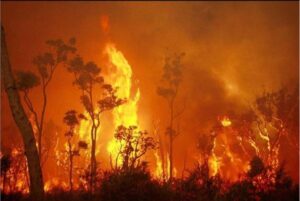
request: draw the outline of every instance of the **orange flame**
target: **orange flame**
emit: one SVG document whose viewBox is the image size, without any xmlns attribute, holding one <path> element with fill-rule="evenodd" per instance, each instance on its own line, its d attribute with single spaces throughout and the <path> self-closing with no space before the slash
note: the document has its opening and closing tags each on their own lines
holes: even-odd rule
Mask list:
<svg viewBox="0 0 300 201">
<path fill-rule="evenodd" d="M 138 108 L 137 104 L 140 98 L 140 92 L 138 88 L 133 97 L 132 92 L 132 70 L 130 65 L 126 59 L 122 52 L 117 49 L 114 44 L 108 43 L 105 48 L 105 52 L 108 56 L 111 66 L 110 70 L 112 71 L 110 74 L 110 82 L 112 83 L 113 87 L 118 88 L 116 95 L 120 98 L 128 100 L 126 103 L 118 107 L 113 110 L 113 114 L 115 129 L 120 125 L 129 126 L 134 125 L 138 126 L 138 113 L 137 115 Z M 113 159 L 117 157 L 121 144 L 114 139 L 113 139 L 108 143 L 107 150 L 108 152 Z M 120 165 L 122 161 L 120 157 L 115 165 Z"/>
<path fill-rule="evenodd" d="M 230 119 L 226 116 L 225 115 L 222 119 L 221 117 L 221 121 L 220 121 L 223 127 L 227 127 L 231 126 L 232 123 Z"/>
</svg>

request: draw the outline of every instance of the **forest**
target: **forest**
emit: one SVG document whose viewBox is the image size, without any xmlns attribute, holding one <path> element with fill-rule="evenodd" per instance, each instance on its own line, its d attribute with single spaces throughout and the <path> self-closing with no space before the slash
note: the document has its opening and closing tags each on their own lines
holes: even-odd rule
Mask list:
<svg viewBox="0 0 300 201">
<path fill-rule="evenodd" d="M 211 69 L 198 71 L 188 67 L 195 65 L 187 61 L 192 51 L 168 50 L 166 54 L 153 57 L 160 64 L 151 75 L 138 76 L 144 69 L 135 70 L 129 58 L 135 58 L 123 51 L 113 37 L 109 15 L 101 15 L 99 22 L 104 38 L 102 42 L 101 62 L 88 57 L 78 37 L 46 39 L 42 47 L 30 52 L 38 53 L 30 59 L 30 68 L 17 68 L 18 61 L 13 59 L 15 44 L 6 31 L 6 26 L 1 24 L 1 116 L 2 120 L 1 135 L 1 176 L 0 180 L 1 198 L 5 201 L 60 201 L 64 200 L 81 201 L 85 200 L 96 201 L 265 201 L 299 201 L 299 69 L 292 68 L 297 74 L 295 80 L 291 73 L 289 82 L 282 82 L 277 88 L 253 87 L 255 92 L 240 89 L 241 85 L 218 81 Z M 272 74 L 262 80 L 269 80 L 273 85 Z M 63 92 L 64 87 L 69 90 Z"/>
</svg>

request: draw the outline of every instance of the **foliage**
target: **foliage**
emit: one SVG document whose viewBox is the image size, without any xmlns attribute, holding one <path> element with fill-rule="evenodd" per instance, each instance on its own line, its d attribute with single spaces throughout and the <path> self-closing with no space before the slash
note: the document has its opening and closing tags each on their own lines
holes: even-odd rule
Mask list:
<svg viewBox="0 0 300 201">
<path fill-rule="evenodd" d="M 116 107 L 124 103 L 124 100 L 117 98 L 115 94 L 116 90 L 110 85 L 104 83 L 104 79 L 101 75 L 101 68 L 93 62 L 89 62 L 85 63 L 81 57 L 78 55 L 69 62 L 67 66 L 67 70 L 74 75 L 75 79 L 73 83 L 76 86 L 82 91 L 82 95 L 80 97 L 81 102 L 87 112 L 92 123 L 91 130 L 91 150 L 90 173 L 90 188 L 93 192 L 95 185 L 97 163 L 95 154 L 96 148 L 96 140 L 98 132 L 97 132 L 100 125 L 100 116 L 104 111 L 111 110 Z M 95 87 L 100 87 L 102 94 L 102 98 L 99 100 L 94 100 L 95 92 Z M 94 103 L 97 102 L 98 104 Z"/>
<path fill-rule="evenodd" d="M 230 201 L 270 201 L 268 200 L 280 201 L 284 200 L 295 201 L 299 199 L 299 185 L 294 185 L 290 177 L 286 175 L 283 165 L 276 172 L 276 178 L 273 187 L 266 191 L 262 191 L 254 182 L 256 177 L 266 173 L 266 168 L 259 174 L 254 177 L 246 176 L 242 179 L 232 183 L 229 183 L 221 179 L 219 175 L 209 177 L 209 172 L 208 165 L 204 163 L 195 167 L 186 178 L 178 179 L 174 180 L 171 186 L 153 179 L 147 169 L 147 165 L 142 165 L 138 167 L 130 169 L 117 169 L 104 172 L 99 179 L 99 187 L 93 196 L 94 200 L 105 201 L 129 201 L 133 200 L 142 201 L 154 200 L 159 201 Z M 45 201 L 62 200 L 84 201 L 90 199 L 90 192 L 83 190 L 75 190 L 71 193 L 62 189 L 57 188 L 47 193 Z M 14 200 L 18 201 L 30 199 L 25 196 L 17 193 L 5 194 L 1 195 L 4 200 Z M 258 161 L 257 158 L 252 161 Z M 250 172 L 256 172 L 251 169 Z M 251 168 L 255 168 L 254 164 Z"/>
<path fill-rule="evenodd" d="M 183 66 L 181 62 L 181 58 L 184 56 L 184 52 L 180 54 L 175 54 L 175 55 L 171 57 L 167 57 L 165 60 L 165 64 L 163 69 L 163 73 L 161 81 L 161 86 L 157 86 L 157 94 L 162 97 L 167 101 L 168 107 L 170 114 L 170 122 L 167 128 L 165 133 L 169 136 L 169 159 L 170 163 L 169 170 L 169 179 L 171 182 L 173 175 L 173 143 L 174 139 L 179 133 L 179 125 L 177 131 L 173 128 L 175 119 L 178 118 L 183 111 L 176 114 L 175 111 L 175 101 L 178 94 L 179 87 L 182 80 L 182 70 Z"/>
<path fill-rule="evenodd" d="M 47 159 L 49 150 L 46 149 L 51 146 L 44 146 L 43 142 L 44 124 L 48 98 L 47 93 L 47 88 L 52 79 L 55 71 L 59 65 L 66 63 L 69 55 L 76 52 L 75 44 L 76 40 L 72 37 L 69 41 L 65 42 L 59 39 L 55 40 L 51 40 L 45 41 L 50 51 L 37 55 L 33 60 L 33 65 L 35 66 L 37 73 L 30 71 L 20 71 L 16 72 L 16 81 L 17 87 L 23 94 L 24 103 L 25 103 L 31 115 L 34 117 L 31 124 L 38 129 L 35 133 L 37 141 L 38 149 L 40 160 L 42 166 Z M 31 99 L 29 95 L 31 89 L 36 86 L 40 86 L 41 88 L 42 103 L 40 108 L 38 108 L 33 104 Z M 49 144 L 49 141 L 44 142 Z M 40 114 L 37 112 L 40 111 Z"/>
<path fill-rule="evenodd" d="M 165 59 L 165 63 L 163 71 L 162 80 L 163 86 L 159 86 L 157 89 L 158 96 L 159 95 L 169 100 L 170 101 L 176 97 L 178 88 L 182 80 L 182 68 L 181 59 L 184 54 L 182 53 L 178 55 L 177 54 L 173 57 L 168 57 Z"/>
<path fill-rule="evenodd" d="M 209 172 L 208 163 L 206 162 L 201 165 L 198 164 L 190 173 L 188 177 L 183 179 L 179 181 L 176 187 L 176 191 L 177 195 L 179 198 L 179 200 L 187 201 L 191 201 L 196 200 L 194 201 L 214 200 L 218 197 L 221 190 L 222 181 L 218 174 L 217 175 L 213 177 L 209 177 Z"/>
<path fill-rule="evenodd" d="M 248 176 L 252 178 L 262 173 L 265 169 L 263 162 L 258 156 L 254 156 L 250 162 L 250 169 L 247 174 L 248 174 Z"/>
<path fill-rule="evenodd" d="M 126 100 L 125 99 L 121 99 L 116 96 L 117 89 L 114 89 L 111 85 L 107 84 L 104 84 L 102 87 L 104 91 L 104 97 L 100 100 L 98 101 L 98 105 L 100 109 L 101 112 L 109 110 L 111 110 L 116 107 L 117 107 L 126 102 Z"/>
<path fill-rule="evenodd" d="M 16 73 L 16 78 L 17 86 L 21 91 L 25 91 L 37 86 L 40 84 L 40 79 L 37 75 L 30 71 L 19 71 L 17 72 Z"/>
<path fill-rule="evenodd" d="M 75 133 L 74 130 L 76 125 L 78 125 L 80 119 L 84 119 L 84 117 L 81 113 L 81 115 L 77 115 L 77 111 L 73 110 L 70 110 L 66 112 L 64 117 L 63 120 L 66 125 L 69 126 L 69 130 L 65 133 L 65 135 L 67 138 L 67 146 L 68 144 L 67 152 L 69 160 L 69 179 L 70 191 L 74 190 L 73 189 L 73 160 L 75 156 L 80 156 L 80 150 L 82 149 L 86 149 L 89 147 L 88 146 L 86 142 L 81 140 L 79 141 L 77 146 L 76 146 L 72 143 L 74 143 L 73 137 Z"/>
<path fill-rule="evenodd" d="M 122 164 L 123 164 L 122 168 L 125 169 L 130 169 L 138 167 L 141 163 L 140 160 L 144 154 L 145 155 L 148 150 L 155 149 L 157 145 L 157 144 L 153 138 L 149 136 L 147 131 L 138 131 L 136 126 L 129 126 L 128 128 L 122 125 L 117 128 L 117 129 L 115 133 L 115 138 L 119 143 L 120 147 L 119 150 L 119 154 L 123 160 Z"/>
<path fill-rule="evenodd" d="M 156 181 L 152 179 L 148 171 L 146 171 L 145 167 L 139 167 L 137 168 L 133 168 L 129 170 L 118 170 L 110 172 L 105 172 L 101 183 L 100 194 L 101 200 L 110 201 L 130 201 L 134 200 L 141 201 L 150 201 L 154 200 L 159 201 L 166 201 L 171 200 L 172 195 L 171 190 L 167 188 L 162 186 Z"/>
</svg>

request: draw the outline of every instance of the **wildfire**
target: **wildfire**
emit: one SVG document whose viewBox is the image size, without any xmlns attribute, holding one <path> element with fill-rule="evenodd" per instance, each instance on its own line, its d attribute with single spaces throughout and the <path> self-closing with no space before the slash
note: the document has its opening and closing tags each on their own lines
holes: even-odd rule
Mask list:
<svg viewBox="0 0 300 201">
<path fill-rule="evenodd" d="M 59 179 L 55 177 L 56 178 L 52 178 L 52 179 L 47 181 L 44 186 L 44 190 L 47 192 L 48 192 L 56 188 L 61 188 L 65 190 L 69 189 L 68 188 L 68 185 L 64 182 L 63 182 Z"/>
<path fill-rule="evenodd" d="M 162 162 L 159 156 L 158 152 L 154 152 L 156 153 L 154 154 L 156 159 L 156 163 L 155 176 L 158 178 L 163 178 L 164 176 L 164 172 Z"/>
<path fill-rule="evenodd" d="M 138 126 L 138 113 L 137 115 L 138 108 L 137 104 L 140 98 L 140 92 L 138 88 L 137 91 L 133 96 L 132 91 L 132 70 L 130 65 L 124 56 L 122 52 L 117 49 L 114 44 L 108 43 L 105 49 L 105 53 L 108 57 L 111 66 L 110 71 L 111 69 L 110 77 L 109 79 L 113 86 L 118 89 L 116 94 L 119 98 L 126 99 L 126 103 L 118 107 L 113 110 L 114 125 L 116 129 L 120 125 L 129 126 L 134 125 Z M 108 143 L 107 151 L 114 160 L 117 156 L 121 144 L 114 139 L 113 139 Z M 118 159 L 117 164 L 119 164 L 122 162 L 121 159 Z"/>
</svg>

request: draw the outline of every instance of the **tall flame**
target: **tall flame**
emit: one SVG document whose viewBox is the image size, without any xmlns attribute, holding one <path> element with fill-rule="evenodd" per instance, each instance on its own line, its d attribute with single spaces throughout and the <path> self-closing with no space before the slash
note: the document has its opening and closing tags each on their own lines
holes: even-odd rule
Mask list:
<svg viewBox="0 0 300 201">
<path fill-rule="evenodd" d="M 220 163 L 215 153 L 216 141 L 216 140 L 214 137 L 213 143 L 212 152 L 208 162 L 211 172 L 211 174 L 210 172 L 211 176 L 215 176 L 218 172 L 220 167 Z"/>
<path fill-rule="evenodd" d="M 138 126 L 138 112 L 137 114 L 138 109 L 137 104 L 140 98 L 140 92 L 138 88 L 137 91 L 133 96 L 132 91 L 132 70 L 130 65 L 122 53 L 122 52 L 117 49 L 114 44 L 108 43 L 105 48 L 105 52 L 108 56 L 109 61 L 111 65 L 110 81 L 112 84 L 112 86 L 118 89 L 116 93 L 117 97 L 127 100 L 126 103 L 118 107 L 113 110 L 114 125 L 116 129 L 120 125 L 129 126 L 134 125 Z M 113 139 L 108 143 L 107 150 L 112 158 L 115 159 L 119 151 L 120 144 L 114 139 Z M 122 161 L 118 160 L 118 165 Z"/>
</svg>

